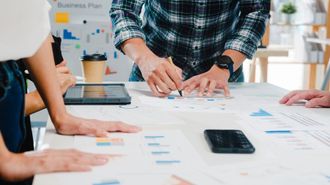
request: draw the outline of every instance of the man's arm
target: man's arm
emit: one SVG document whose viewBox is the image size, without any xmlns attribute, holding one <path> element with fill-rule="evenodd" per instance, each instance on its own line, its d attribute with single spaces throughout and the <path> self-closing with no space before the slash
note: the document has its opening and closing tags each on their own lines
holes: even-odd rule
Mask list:
<svg viewBox="0 0 330 185">
<path fill-rule="evenodd" d="M 246 56 L 247 58 L 252 59 L 253 56 L 257 49 L 258 45 L 264 34 L 266 29 L 267 22 L 269 18 L 270 14 L 269 15 L 270 9 L 270 0 L 258 0 L 254 1 L 250 0 L 240 0 L 240 11 L 241 13 L 239 19 L 238 25 L 234 33 L 228 40 L 225 45 L 225 54 L 231 50 L 237 51 Z M 235 57 L 233 54 L 229 53 L 230 57 L 232 57 L 233 61 L 239 63 L 240 59 Z M 235 70 L 241 65 L 235 64 Z"/>
<path fill-rule="evenodd" d="M 122 48 L 122 44 L 127 40 L 134 38 L 139 38 L 143 40 L 145 40 L 145 36 L 141 28 L 142 24 L 142 19 L 141 21 L 140 15 L 142 7 L 145 2 L 145 0 L 113 0 L 112 5 L 110 12 L 110 16 L 113 24 L 114 34 L 114 43 L 117 49 L 121 50 Z"/>
<path fill-rule="evenodd" d="M 181 69 L 171 64 L 164 58 L 160 58 L 153 53 L 147 46 L 145 42 L 145 35 L 141 29 L 142 23 L 140 17 L 141 9 L 145 1 L 129 0 L 114 0 L 112 3 L 112 7 L 110 12 L 110 16 L 114 24 L 115 42 L 115 46 L 122 51 L 138 65 L 144 78 L 155 96 L 166 96 L 174 90 L 181 89 L 182 84 L 181 73 Z"/>
</svg>

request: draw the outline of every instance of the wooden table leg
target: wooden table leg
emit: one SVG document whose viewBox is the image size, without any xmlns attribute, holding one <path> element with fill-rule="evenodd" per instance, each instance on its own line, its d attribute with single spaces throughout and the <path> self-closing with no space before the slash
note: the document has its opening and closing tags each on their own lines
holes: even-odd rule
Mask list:
<svg viewBox="0 0 330 185">
<path fill-rule="evenodd" d="M 309 80 L 309 89 L 315 89 L 316 85 L 316 78 L 317 68 L 317 64 L 310 64 Z"/>
<path fill-rule="evenodd" d="M 268 58 L 266 57 L 261 57 L 259 58 L 260 66 L 261 74 L 260 78 L 260 82 L 262 83 L 266 83 L 268 79 L 267 77 L 268 73 Z"/>
<path fill-rule="evenodd" d="M 322 85 L 321 90 L 329 90 L 330 86 L 329 83 L 330 85 L 330 63 L 328 63 L 328 65 L 326 67 L 324 79 Z"/>
<path fill-rule="evenodd" d="M 250 65 L 249 80 L 250 83 L 255 83 L 256 73 L 256 62 L 257 58 L 255 56 L 252 60 L 252 61 Z"/>
</svg>

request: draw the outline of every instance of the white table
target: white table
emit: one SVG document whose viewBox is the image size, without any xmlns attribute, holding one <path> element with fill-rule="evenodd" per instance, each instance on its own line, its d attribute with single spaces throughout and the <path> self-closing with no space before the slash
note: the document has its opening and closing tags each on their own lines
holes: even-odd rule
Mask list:
<svg viewBox="0 0 330 185">
<path fill-rule="evenodd" d="M 254 132 L 253 128 L 251 129 L 240 116 L 251 109 L 252 113 L 257 107 L 275 107 L 284 111 L 284 112 L 292 110 L 301 111 L 303 114 L 308 113 L 321 116 L 325 119 L 329 118 L 330 113 L 330 109 L 313 109 L 307 110 L 302 107 L 291 107 L 283 106 L 278 104 L 278 99 L 288 92 L 285 90 L 269 84 L 247 84 L 231 84 L 231 94 L 235 97 L 228 106 L 233 112 L 220 113 L 212 112 L 170 112 L 172 116 L 184 121 L 185 124 L 161 125 L 142 125 L 144 130 L 161 129 L 167 130 L 176 129 L 180 129 L 188 140 L 192 143 L 194 147 L 205 163 L 212 168 L 216 166 L 232 166 L 230 165 L 243 166 L 247 163 L 258 163 L 258 161 L 268 161 L 275 164 L 280 163 L 289 163 L 302 165 L 302 168 L 312 166 L 308 162 L 304 167 L 305 161 L 315 161 L 315 168 L 322 164 L 330 164 L 329 154 L 320 152 L 316 155 L 310 156 L 306 156 L 296 155 L 285 158 L 281 156 L 286 156 L 285 151 L 277 151 L 273 152 L 271 142 L 263 138 Z M 242 129 L 247 136 L 256 148 L 256 153 L 247 155 L 229 154 L 215 154 L 211 153 L 203 137 L 203 130 L 212 128 L 217 129 Z M 67 136 L 57 135 L 50 121 L 48 121 L 47 129 L 44 141 L 44 144 L 48 144 L 52 148 L 61 149 L 72 148 L 74 145 L 74 136 Z M 132 105 L 141 105 L 138 95 L 151 95 L 145 83 L 126 83 L 127 87 L 132 98 Z M 45 184 L 49 185 L 58 184 L 60 179 L 70 177 L 70 174 L 48 174 L 46 175 L 37 175 L 34 181 L 34 185 L 41 185 Z M 83 184 L 80 179 L 84 174 L 79 175 L 75 174 L 77 178 L 68 180 L 67 184 Z M 285 184 L 296 184 L 289 181 Z M 152 114 L 152 112 L 147 112 L 146 116 Z M 256 102 L 252 104 L 246 102 L 251 101 Z"/>
</svg>

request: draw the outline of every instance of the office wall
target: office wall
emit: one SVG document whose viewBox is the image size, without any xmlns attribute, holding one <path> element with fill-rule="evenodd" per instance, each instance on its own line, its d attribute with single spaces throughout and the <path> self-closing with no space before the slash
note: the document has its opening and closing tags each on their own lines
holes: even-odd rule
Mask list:
<svg viewBox="0 0 330 185">
<path fill-rule="evenodd" d="M 105 80 L 118 81 L 127 81 L 129 73 L 131 68 L 132 62 L 117 50 L 113 47 L 112 30 L 112 26 L 109 15 L 109 11 L 111 6 L 111 0 L 49 0 L 52 6 L 51 15 L 52 32 L 53 34 L 62 38 L 62 49 L 64 58 L 68 61 L 68 65 L 75 75 L 82 75 L 80 57 L 84 54 L 88 54 L 97 53 L 106 54 L 108 58 L 107 64 L 107 68 L 104 72 L 105 76 Z"/>
</svg>

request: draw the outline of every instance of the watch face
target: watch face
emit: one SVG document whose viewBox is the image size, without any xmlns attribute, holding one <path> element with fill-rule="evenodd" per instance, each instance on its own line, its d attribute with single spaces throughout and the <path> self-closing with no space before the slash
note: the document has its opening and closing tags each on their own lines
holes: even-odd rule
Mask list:
<svg viewBox="0 0 330 185">
<path fill-rule="evenodd" d="M 233 66 L 234 62 L 232 60 L 229 56 L 221 56 L 215 63 L 219 68 L 224 69 L 228 69 L 230 73 L 230 75 L 232 75 L 234 71 L 233 70 Z"/>
<path fill-rule="evenodd" d="M 228 64 L 225 64 L 221 63 L 217 65 L 221 68 L 228 69 L 228 67 L 229 69 Z"/>
</svg>

